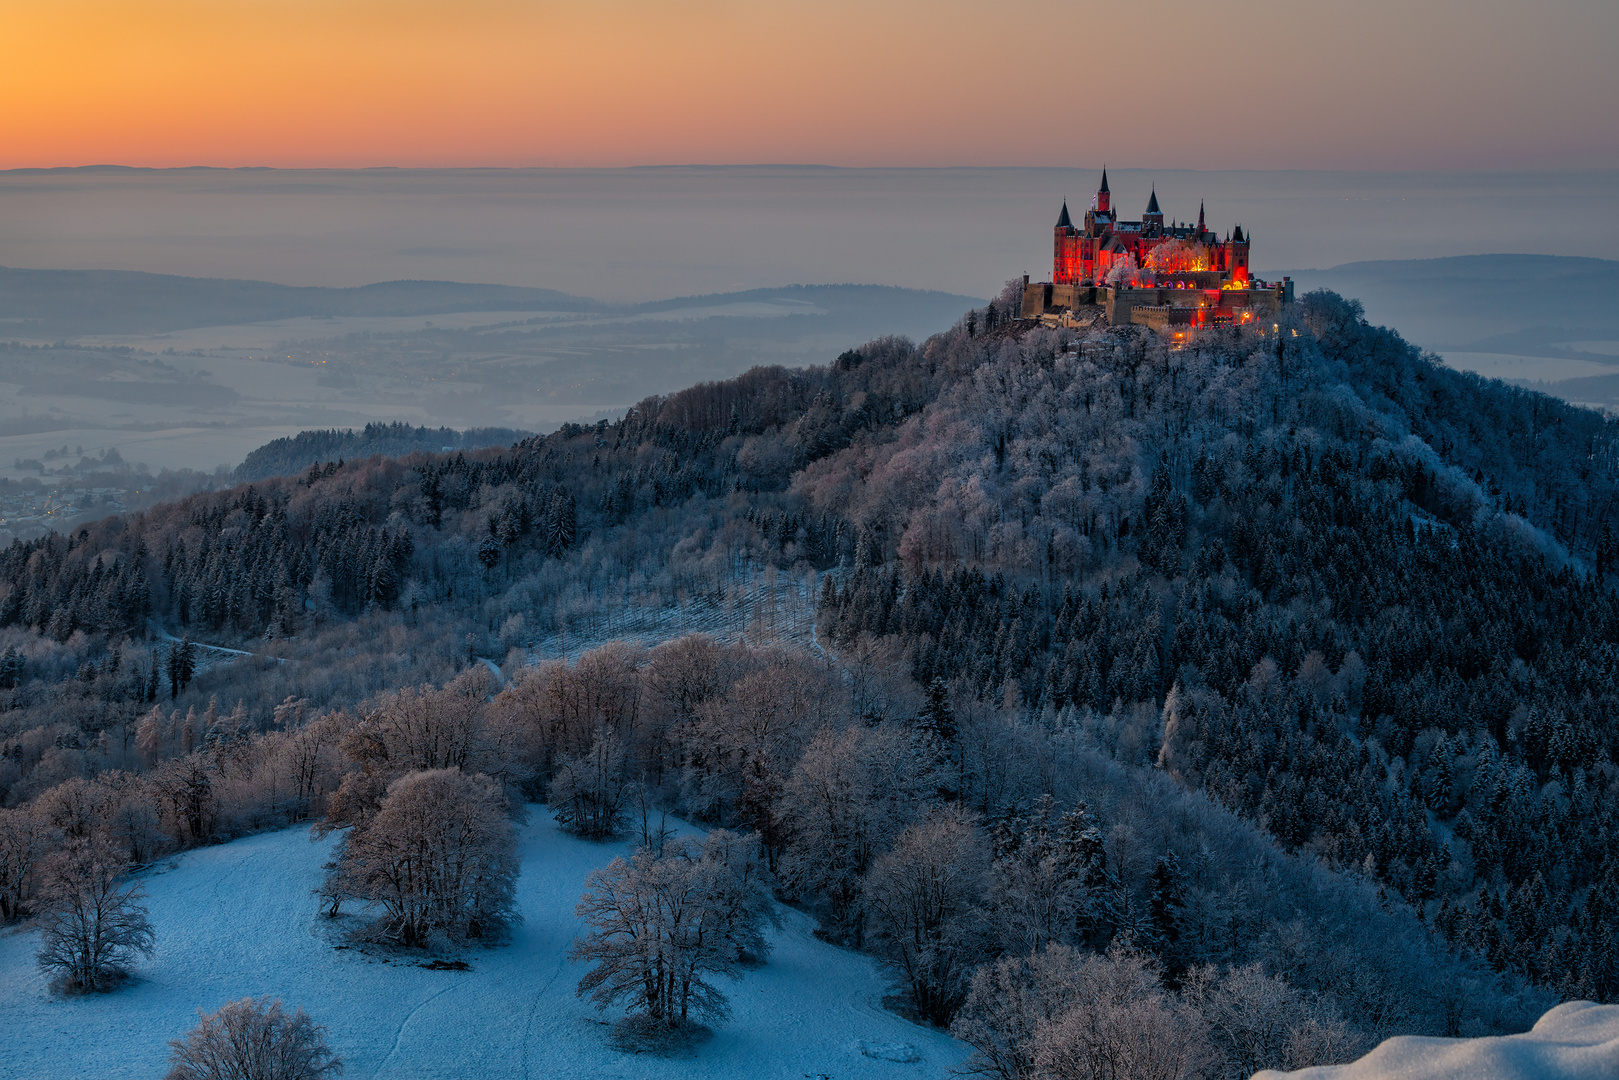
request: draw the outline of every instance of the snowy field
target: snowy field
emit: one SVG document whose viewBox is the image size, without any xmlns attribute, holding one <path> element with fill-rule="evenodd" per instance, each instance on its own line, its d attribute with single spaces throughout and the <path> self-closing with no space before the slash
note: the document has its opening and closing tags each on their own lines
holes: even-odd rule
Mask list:
<svg viewBox="0 0 1619 1080">
<path fill-rule="evenodd" d="M 1512 1036 L 1468 1039 L 1401 1037 L 1388 1039 L 1360 1060 L 1343 1066 L 1311 1068 L 1291 1073 L 1262 1071 L 1253 1080 L 1452 1080 L 1612 1080 L 1619 1075 L 1619 1005 L 1597 1005 L 1587 1002 L 1569 1002 L 1552 1009 L 1528 1032 Z"/>
<path fill-rule="evenodd" d="M 329 1041 L 345 1062 L 345 1077 L 610 1078 L 753 1077 L 938 1078 L 965 1056 L 966 1048 L 941 1033 L 914 1025 L 882 1009 L 887 980 L 869 958 L 816 941 L 808 917 L 786 909 L 768 963 L 725 987 L 735 1013 L 706 1044 L 675 1058 L 623 1053 L 609 1047 L 607 1019 L 573 994 L 585 966 L 569 964 L 565 953 L 581 925 L 572 914 L 587 874 L 630 845 L 595 845 L 563 835 L 540 806 L 520 833 L 524 867 L 517 892 L 525 920 L 505 947 L 462 952 L 471 971 L 428 971 L 411 959 L 389 962 L 333 946 L 312 894 L 335 839 L 311 843 L 305 829 L 282 831 L 188 853 L 145 876 L 158 953 L 139 965 L 139 983 L 112 994 L 88 998 L 53 999 L 32 963 L 38 935 L 15 931 L 0 937 L 0 1078 L 158 1077 L 164 1072 L 168 1040 L 185 1034 L 197 1014 L 246 995 L 272 994 L 301 1007 L 328 1030 Z"/>
</svg>

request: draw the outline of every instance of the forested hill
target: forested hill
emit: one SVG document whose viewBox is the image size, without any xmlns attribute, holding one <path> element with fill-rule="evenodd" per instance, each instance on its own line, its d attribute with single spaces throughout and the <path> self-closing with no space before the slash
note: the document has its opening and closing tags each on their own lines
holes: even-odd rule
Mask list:
<svg viewBox="0 0 1619 1080">
<path fill-rule="evenodd" d="M 0 739 L 11 739 L 10 801 L 41 792 L 106 732 L 128 732 L 157 699 L 241 695 L 240 730 L 283 723 L 274 705 L 293 695 L 335 708 L 404 682 L 445 678 L 477 656 L 543 641 L 611 636 L 615 612 L 721 604 L 749 573 L 816 580 L 820 637 L 851 664 L 852 706 L 874 723 L 906 722 L 944 756 L 937 798 L 972 808 L 1011 838 L 1041 781 L 1012 767 L 1013 736 L 974 745 L 991 716 L 1101 748 L 1123 767 L 1156 767 L 1264 828 L 1286 848 L 1379 883 L 1390 906 L 1405 902 L 1462 953 L 1566 995 L 1619 998 L 1619 700 L 1613 534 L 1619 425 L 1585 409 L 1441 367 L 1331 293 L 1307 295 L 1276 329 L 1220 331 L 1179 352 L 1143 329 L 1047 331 L 981 311 L 921 345 L 884 339 L 807 370 L 764 369 L 643 403 L 619 421 L 563 430 L 504 449 L 336 464 L 107 522 L 0 553 L 0 620 L 13 647 L 0 672 L 15 687 Z M 272 641 L 285 663 L 202 676 L 142 643 L 149 623 L 224 645 Z M 1238 960 L 1236 911 L 1186 908 L 1179 929 L 1154 938 L 1167 964 Z M 744 805 L 679 791 L 683 811 L 730 824 Z M 748 824 L 766 823 L 792 761 L 756 789 Z M 1180 895 L 1173 859 L 1154 870 L 1157 912 Z M 869 693 L 871 665 L 897 667 L 888 692 Z"/>
<path fill-rule="evenodd" d="M 238 481 L 254 481 L 299 472 L 313 464 L 379 455 L 397 457 L 419 452 L 446 452 L 512 444 L 532 433 L 503 428 L 477 428 L 461 431 L 445 428 L 432 429 L 396 422 L 367 424 L 363 430 L 341 429 L 313 430 L 274 440 L 252 451 L 232 473 Z"/>
</svg>

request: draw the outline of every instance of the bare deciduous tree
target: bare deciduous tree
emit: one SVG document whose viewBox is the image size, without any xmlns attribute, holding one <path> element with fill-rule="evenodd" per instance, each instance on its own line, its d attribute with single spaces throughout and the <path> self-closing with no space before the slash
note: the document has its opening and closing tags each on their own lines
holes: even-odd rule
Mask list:
<svg viewBox="0 0 1619 1080">
<path fill-rule="evenodd" d="M 1158 968 L 1147 956 L 1119 946 L 1104 956 L 1088 954 L 1061 944 L 1025 959 L 1009 958 L 982 969 L 974 978 L 971 991 L 951 1031 L 976 1049 L 966 1064 L 967 1071 L 1004 1080 L 1185 1080 L 1202 1076 L 1217 1058 L 1208 1038 L 1208 1024 L 1195 1005 L 1164 989 Z"/>
<path fill-rule="evenodd" d="M 887 724 L 872 728 L 860 724 L 840 731 L 827 727 L 810 740 L 784 788 L 783 811 L 792 833 L 779 869 L 782 885 L 792 895 L 820 902 L 820 932 L 834 940 L 859 945 L 863 936 L 865 875 L 876 858 L 913 816 L 928 782 L 927 771 L 902 732 Z"/>
<path fill-rule="evenodd" d="M 1239 1080 L 1263 1069 L 1293 1070 L 1352 1060 L 1370 1049 L 1366 1039 L 1348 1028 L 1329 1000 L 1307 998 L 1281 978 L 1267 973 L 1256 963 L 1219 972 L 1210 966 L 1194 969 L 1185 980 L 1184 997 L 1198 1008 L 1210 1027 L 1210 1036 L 1219 1058 L 1214 1075 L 1220 1080 Z"/>
<path fill-rule="evenodd" d="M 1081 990 L 1076 1005 L 1036 1032 L 1034 1043 L 1034 1076 L 1039 1080 L 1190 1080 L 1203 1075 L 1213 1056 L 1207 1037 L 1207 1024 L 1195 1008 L 1163 990 L 1155 975 L 1137 962 L 1093 956 L 1082 968 Z"/>
<path fill-rule="evenodd" d="M 317 1080 L 342 1074 L 342 1063 L 325 1044 L 325 1032 L 300 1009 L 289 1015 L 279 999 L 262 998 L 233 1001 L 211 1014 L 199 1014 L 199 1022 L 183 1040 L 171 1040 L 170 1067 L 164 1080 Z"/>
<path fill-rule="evenodd" d="M 974 1048 L 975 1052 L 963 1065 L 963 1072 L 1006 1080 L 1026 1080 L 1034 1076 L 1035 1035 L 1075 1004 L 1080 984 L 1075 975 L 1084 954 L 1068 946 L 1054 945 L 1043 951 L 1024 956 L 1009 956 L 979 968 L 973 977 L 969 994 L 951 1026 L 951 1034 Z"/>
<path fill-rule="evenodd" d="M 520 748 L 521 732 L 509 710 L 491 710 L 486 706 L 495 678 L 483 665 L 474 665 L 440 688 L 428 685 L 382 694 L 362 708 L 359 720 L 348 725 L 338 744 L 344 755 L 361 767 L 344 776 L 328 807 L 327 827 L 344 824 L 363 825 L 380 806 L 380 798 L 392 782 L 409 772 L 452 769 L 489 776 L 506 788 L 515 788 L 532 777 Z"/>
<path fill-rule="evenodd" d="M 155 938 L 144 907 L 138 902 L 145 897 L 138 884 L 123 881 L 124 864 L 105 843 L 97 840 L 74 840 L 45 863 L 42 885 L 41 947 L 36 960 L 42 971 L 53 977 L 62 989 L 75 992 L 93 992 L 113 987 L 127 972 L 127 966 L 137 953 L 151 955 Z"/>
<path fill-rule="evenodd" d="M 346 838 L 325 891 L 329 896 L 354 898 L 383 907 L 385 936 L 407 945 L 423 945 L 435 931 L 455 940 L 494 937 L 515 917 L 514 893 L 519 864 L 512 825 L 500 786 L 482 774 L 468 776 L 452 768 L 413 772 L 393 782 L 374 817 Z"/>
<path fill-rule="evenodd" d="M 51 831 L 34 812 L 31 806 L 0 809 L 0 924 L 15 920 L 30 909 L 41 862 L 50 849 L 52 840 Z"/>
<path fill-rule="evenodd" d="M 919 1015 L 934 1024 L 946 1025 L 967 995 L 974 967 L 984 952 L 982 913 L 979 906 L 984 894 L 990 861 L 987 841 L 975 820 L 955 807 L 941 807 L 900 835 L 892 851 L 875 860 L 865 886 L 874 917 L 874 930 L 882 956 L 897 970 Z"/>
<path fill-rule="evenodd" d="M 685 837 L 666 842 L 660 855 L 645 849 L 592 873 L 576 913 L 590 924 L 590 932 L 575 942 L 569 957 L 596 964 L 579 982 L 578 994 L 589 995 L 599 1008 L 624 1000 L 630 1012 L 656 1027 L 671 1028 L 686 1024 L 692 1015 L 721 1020 L 730 1011 L 724 995 L 707 978 L 715 974 L 738 975 L 744 959 L 762 957 L 767 949 L 762 930 L 768 907 L 755 857 L 757 839 L 716 829 L 700 842 Z"/>
<path fill-rule="evenodd" d="M 548 802 L 558 822 L 567 830 L 588 839 L 603 840 L 616 836 L 622 829 L 631 785 L 624 776 L 624 755 L 621 742 L 608 728 L 599 727 L 591 747 L 585 754 L 564 757 L 548 792 Z"/>
</svg>

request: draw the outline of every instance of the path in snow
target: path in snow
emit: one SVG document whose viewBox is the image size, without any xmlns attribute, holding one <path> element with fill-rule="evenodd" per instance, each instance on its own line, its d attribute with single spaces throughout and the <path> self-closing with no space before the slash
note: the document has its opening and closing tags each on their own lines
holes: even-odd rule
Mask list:
<svg viewBox="0 0 1619 1080">
<path fill-rule="evenodd" d="M 199 672 L 213 665 L 208 661 L 225 662 L 242 657 L 259 657 L 283 664 L 287 663 L 286 659 L 262 653 L 193 641 L 193 646 L 200 651 L 197 658 Z M 149 618 L 145 621 L 149 631 L 160 640 L 171 643 L 180 643 L 182 639 L 171 634 L 159 623 L 155 619 Z M 220 657 L 210 657 L 209 653 L 220 654 Z"/>
<path fill-rule="evenodd" d="M 911 1024 L 880 1007 L 888 983 L 869 958 L 824 944 L 811 936 L 811 919 L 786 909 L 768 962 L 727 987 L 735 1015 L 688 1056 L 668 1058 L 620 1053 L 607 1047 L 605 1018 L 573 993 L 585 966 L 568 963 L 565 954 L 581 923 L 572 915 L 586 876 L 629 845 L 595 845 L 563 835 L 540 806 L 520 833 L 524 861 L 518 896 L 525 920 L 505 947 L 465 951 L 470 972 L 434 971 L 331 947 L 313 894 L 335 839 L 313 842 L 298 828 L 190 852 L 143 875 L 159 950 L 138 966 L 139 982 L 111 995 L 54 999 L 33 964 L 37 933 L 15 930 L 0 936 L 0 1078 L 156 1077 L 163 1074 L 168 1042 L 194 1025 L 196 1013 L 248 995 L 271 994 L 303 1008 L 326 1029 L 350 1080 L 374 1077 L 497 1078 L 792 1078 L 943 1078 L 967 1049 L 939 1032 Z M 918 1053 L 914 1064 L 862 1055 L 865 1048 L 907 1044 Z"/>
</svg>

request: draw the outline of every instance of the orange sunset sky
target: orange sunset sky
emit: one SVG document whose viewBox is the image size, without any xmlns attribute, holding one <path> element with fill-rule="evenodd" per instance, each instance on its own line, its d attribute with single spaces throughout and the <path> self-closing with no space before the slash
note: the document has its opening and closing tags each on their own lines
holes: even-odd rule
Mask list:
<svg viewBox="0 0 1619 1080">
<path fill-rule="evenodd" d="M 1490 169 L 1619 167 L 1619 4 L 1612 0 L 1389 0 L 1116 4 L 1073 2 L 682 0 L 142 0 L 0 0 L 0 168 L 77 165 L 470 166 L 795 162 L 852 165 L 1124 164 L 1217 168 Z"/>
</svg>

